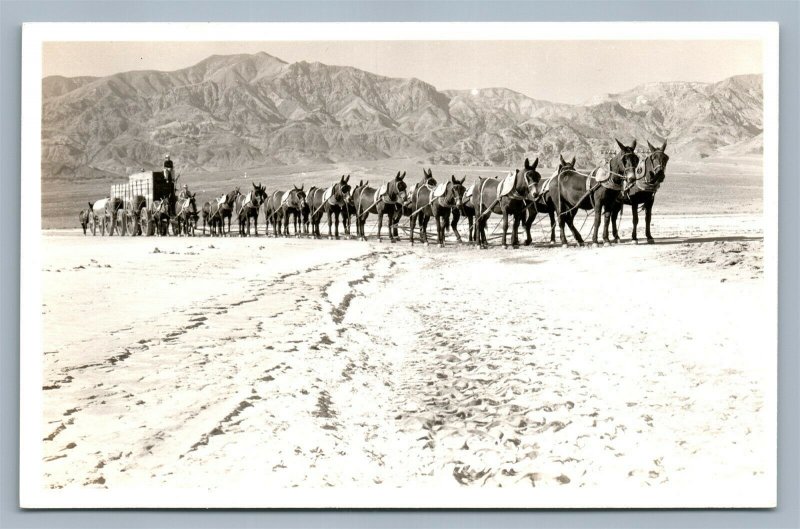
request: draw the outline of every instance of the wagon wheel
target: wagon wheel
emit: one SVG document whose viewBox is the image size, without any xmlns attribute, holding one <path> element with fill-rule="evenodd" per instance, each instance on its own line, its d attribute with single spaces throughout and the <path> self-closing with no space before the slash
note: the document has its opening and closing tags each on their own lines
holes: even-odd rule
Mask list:
<svg viewBox="0 0 800 529">
<path fill-rule="evenodd" d="M 135 236 L 137 229 L 138 225 L 136 219 L 132 213 L 130 214 L 126 214 L 125 217 L 126 231 L 128 236 Z"/>
<path fill-rule="evenodd" d="M 146 207 L 142 207 L 140 211 L 139 223 L 140 227 L 140 232 L 144 237 L 144 235 L 151 236 L 154 234 L 153 229 L 152 222 L 150 221 L 149 214 Z"/>
<path fill-rule="evenodd" d="M 93 236 L 97 235 L 96 234 L 97 228 L 97 220 L 93 213 L 94 212 L 90 212 L 89 219 L 90 228 Z"/>
</svg>

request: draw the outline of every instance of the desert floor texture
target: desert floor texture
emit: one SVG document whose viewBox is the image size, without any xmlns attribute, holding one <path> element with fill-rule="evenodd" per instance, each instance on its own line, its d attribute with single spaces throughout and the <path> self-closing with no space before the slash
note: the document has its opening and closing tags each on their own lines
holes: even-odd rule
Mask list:
<svg viewBox="0 0 800 529">
<path fill-rule="evenodd" d="M 44 487 L 184 487 L 465 486 L 583 487 L 688 485 L 736 480 L 751 484 L 763 481 L 771 454 L 765 405 L 775 377 L 772 353 L 762 349 L 766 305 L 763 269 L 763 227 L 760 215 L 663 215 L 654 220 L 655 245 L 620 244 L 609 247 L 549 247 L 539 227 L 533 248 L 480 250 L 448 240 L 446 249 L 401 243 L 259 238 L 156 238 L 86 237 L 74 230 L 47 231 L 43 237 L 44 345 L 42 448 Z"/>
</svg>

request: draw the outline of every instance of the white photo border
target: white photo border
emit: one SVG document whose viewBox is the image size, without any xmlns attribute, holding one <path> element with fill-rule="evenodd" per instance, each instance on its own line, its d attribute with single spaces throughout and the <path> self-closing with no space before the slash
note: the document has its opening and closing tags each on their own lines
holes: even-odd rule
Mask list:
<svg viewBox="0 0 800 529">
<path fill-rule="evenodd" d="M 773 22 L 471 22 L 405 22 L 299 23 L 31 23 L 23 25 L 22 44 L 21 159 L 38 161 L 21 165 L 21 198 L 41 196 L 42 43 L 49 42 L 125 41 L 134 42 L 250 41 L 413 40 L 758 40 L 762 42 L 764 111 L 763 155 L 764 207 L 764 286 L 770 314 L 766 318 L 774 332 L 764 338 L 765 361 L 769 361 L 774 382 L 765 395 L 764 412 L 772 416 L 766 437 L 775 440 L 774 454 L 766 473 L 775 485 L 768 490 L 743 490 L 740 482 L 717 483 L 714 488 L 687 491 L 667 486 L 649 489 L 603 490 L 577 490 L 537 489 L 534 496 L 528 489 L 488 488 L 404 489 L 368 488 L 227 490 L 130 488 L 107 490 L 48 490 L 42 484 L 42 294 L 41 202 L 27 201 L 20 236 L 20 506 L 24 508 L 493 508 L 767 508 L 776 506 L 777 498 L 778 175 L 778 83 L 779 77 L 778 24 Z"/>
</svg>

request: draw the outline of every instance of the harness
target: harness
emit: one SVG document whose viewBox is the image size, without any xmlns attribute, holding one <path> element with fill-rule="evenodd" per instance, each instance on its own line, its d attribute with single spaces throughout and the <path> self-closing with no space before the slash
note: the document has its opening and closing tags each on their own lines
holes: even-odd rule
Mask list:
<svg viewBox="0 0 800 529">
<path fill-rule="evenodd" d="M 651 182 L 647 181 L 647 178 L 651 172 L 655 173 L 659 170 L 664 170 L 662 164 L 649 170 L 648 170 L 647 166 L 652 164 L 652 153 L 638 164 L 635 172 L 636 178 L 632 184 L 625 189 L 626 194 L 630 195 L 630 190 L 634 187 L 641 191 L 646 192 L 656 193 L 660 187 L 661 181 Z"/>
</svg>

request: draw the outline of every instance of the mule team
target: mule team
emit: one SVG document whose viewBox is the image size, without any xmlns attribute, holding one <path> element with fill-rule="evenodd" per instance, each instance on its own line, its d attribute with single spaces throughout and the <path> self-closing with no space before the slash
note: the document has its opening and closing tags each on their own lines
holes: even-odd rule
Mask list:
<svg viewBox="0 0 800 529">
<path fill-rule="evenodd" d="M 641 159 L 636 152 L 636 139 L 629 147 L 616 139 L 619 150 L 607 164 L 585 174 L 575 168 L 576 158 L 566 161 L 561 155 L 557 171 L 544 181 L 537 170 L 538 158 L 532 163 L 526 158 L 523 168 L 510 172 L 504 179 L 480 178 L 467 188 L 454 176 L 444 182 L 438 183 L 430 170 L 423 169 L 423 178 L 408 186 L 403 172 L 376 188 L 363 181 L 351 186 L 349 174 L 327 188 L 312 187 L 306 191 L 303 186 L 268 194 L 263 186 L 254 183 L 246 193 L 236 189 L 204 204 L 194 216 L 195 223 L 201 218 L 203 234 L 207 225 L 212 235 L 230 234 L 232 220 L 237 219 L 240 235 L 251 235 L 251 223 L 257 236 L 259 213 L 265 214 L 267 236 L 271 225 L 274 236 L 290 236 L 290 219 L 296 236 L 302 232 L 321 239 L 320 225 L 324 217 L 327 221 L 329 238 L 339 238 L 340 220 L 345 236 L 351 236 L 351 222 L 355 220 L 357 237 L 366 241 L 365 224 L 370 214 L 378 215 L 377 240 L 381 240 L 385 216 L 390 241 L 398 240 L 398 227 L 403 217 L 409 217 L 410 239 L 413 245 L 415 228 L 419 225 L 419 239 L 428 243 L 428 222 L 433 218 L 436 223 L 436 235 L 439 246 L 444 246 L 445 232 L 451 227 L 458 241 L 463 241 L 457 227 L 461 216 L 466 216 L 469 223 L 469 240 L 474 241 L 482 248 L 488 248 L 487 223 L 491 213 L 502 215 L 502 245 L 508 247 L 508 230 L 511 221 L 511 246 L 519 246 L 518 230 L 522 224 L 526 235 L 525 245 L 532 244 L 531 227 L 538 214 L 547 214 L 551 222 L 550 239 L 554 244 L 556 219 L 560 229 L 560 242 L 566 246 L 565 225 L 580 246 L 585 243 L 573 222 L 579 210 L 593 211 L 592 243 L 598 244 L 599 224 L 603 223 L 603 241 L 609 244 L 609 225 L 614 242 L 619 242 L 617 219 L 624 204 L 630 205 L 632 213 L 632 240 L 638 242 L 637 231 L 639 207 L 645 211 L 645 233 L 648 244 L 653 242 L 650 227 L 652 208 L 656 192 L 664 180 L 668 157 L 665 152 L 666 141 L 658 148 L 647 142 L 650 151 Z"/>
</svg>

